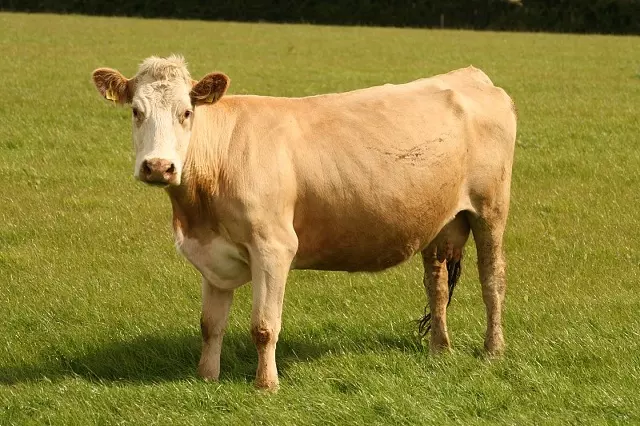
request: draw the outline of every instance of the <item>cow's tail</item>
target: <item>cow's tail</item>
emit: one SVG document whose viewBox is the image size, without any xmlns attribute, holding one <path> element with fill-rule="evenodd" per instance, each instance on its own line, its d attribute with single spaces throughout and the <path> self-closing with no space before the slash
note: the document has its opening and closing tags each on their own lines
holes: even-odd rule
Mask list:
<svg viewBox="0 0 640 426">
<path fill-rule="evenodd" d="M 462 256 L 456 260 L 455 259 L 447 260 L 448 284 L 449 293 L 447 307 L 448 307 L 451 302 L 454 290 L 462 271 Z M 428 303 L 424 310 L 424 315 L 421 319 L 417 320 L 418 324 L 418 332 L 421 337 L 425 337 L 431 328 L 431 314 L 428 310 Z"/>
</svg>

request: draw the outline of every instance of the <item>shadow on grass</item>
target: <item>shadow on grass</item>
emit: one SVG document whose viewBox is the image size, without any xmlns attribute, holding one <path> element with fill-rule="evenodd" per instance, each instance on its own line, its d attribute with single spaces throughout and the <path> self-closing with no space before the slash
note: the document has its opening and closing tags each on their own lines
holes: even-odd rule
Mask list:
<svg viewBox="0 0 640 426">
<path fill-rule="evenodd" d="M 110 342 L 76 356 L 53 351 L 48 356 L 49 360 L 38 364 L 28 364 L 9 366 L 0 366 L 0 384 L 13 384 L 42 381 L 54 381 L 69 377 L 77 377 L 96 382 L 129 382 L 150 383 L 168 381 L 197 379 L 196 369 L 200 354 L 200 336 L 192 334 L 176 335 L 145 335 L 132 340 Z M 412 352 L 421 351 L 420 345 L 410 335 L 404 336 L 358 333 L 356 339 L 350 339 L 346 345 L 337 335 L 335 340 L 325 343 L 289 336 L 280 339 L 277 348 L 278 369 L 283 374 L 291 364 L 308 362 L 331 353 L 351 352 L 355 353 L 380 352 L 391 349 Z M 249 382 L 253 380 L 257 363 L 257 354 L 248 332 L 229 331 L 225 336 L 221 358 L 221 382 Z"/>
</svg>

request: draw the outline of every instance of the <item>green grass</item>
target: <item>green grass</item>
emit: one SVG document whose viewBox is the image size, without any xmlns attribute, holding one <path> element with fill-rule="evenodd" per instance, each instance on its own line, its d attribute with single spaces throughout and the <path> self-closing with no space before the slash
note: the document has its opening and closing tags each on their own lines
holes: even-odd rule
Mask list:
<svg viewBox="0 0 640 426">
<path fill-rule="evenodd" d="M 640 423 L 640 231 L 638 225 L 640 209 L 640 37 L 558 35 L 166 21 L 0 13 L 0 424 L 9 424 L 393 424 L 575 424 Z M 90 71 L 100 66 L 116 67 L 130 77 L 143 57 L 184 53 L 196 78 L 217 69 L 232 77 L 231 92 L 295 96 L 347 90 L 388 82 L 402 82 L 472 64 L 483 69 L 515 98 L 520 117 L 507 244 L 509 282 L 505 326 L 508 349 L 504 360 L 489 362 L 481 354 L 485 321 L 472 246 L 467 252 L 464 274 L 449 311 L 449 327 L 455 351 L 451 356 L 429 357 L 415 336 L 415 320 L 425 304 L 418 259 L 376 275 L 315 272 L 292 272 L 285 300 L 284 325 L 278 352 L 282 388 L 276 396 L 259 393 L 251 386 L 257 358 L 249 335 L 250 287 L 238 291 L 223 351 L 221 382 L 204 384 L 195 374 L 199 350 L 199 277 L 175 251 L 170 229 L 170 204 L 164 193 L 133 182 L 129 111 L 103 102 L 90 82 Z"/>
</svg>

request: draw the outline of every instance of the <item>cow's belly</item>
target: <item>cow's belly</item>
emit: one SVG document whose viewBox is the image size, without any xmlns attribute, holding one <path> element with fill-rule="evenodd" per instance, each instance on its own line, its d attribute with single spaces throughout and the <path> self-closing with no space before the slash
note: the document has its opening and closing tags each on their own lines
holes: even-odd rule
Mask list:
<svg viewBox="0 0 640 426">
<path fill-rule="evenodd" d="M 189 238 L 177 239 L 176 244 L 179 251 L 195 266 L 205 279 L 218 288 L 227 289 L 234 289 L 248 282 L 251 278 L 250 267 L 236 246 L 219 236 L 203 241 L 197 239 Z"/>
<path fill-rule="evenodd" d="M 440 230 L 451 218 L 447 216 L 439 220 L 425 220 L 423 226 L 390 228 L 383 225 L 368 223 L 366 227 L 353 222 L 346 224 L 336 221 L 325 228 L 299 229 L 299 248 L 294 263 L 295 269 L 316 269 L 353 272 L 362 271 L 379 271 L 400 264 L 421 250 L 433 240 Z"/>
<path fill-rule="evenodd" d="M 376 271 L 383 270 L 403 262 L 426 247 L 446 224 L 452 220 L 459 211 L 464 210 L 465 201 L 458 196 L 460 186 L 456 184 L 445 184 L 439 188 L 441 192 L 437 197 L 426 197 L 415 202 L 408 202 L 417 197 L 408 196 L 397 199 L 376 197 L 377 205 L 372 202 L 364 203 L 362 197 L 354 202 L 333 203 L 332 208 L 319 208 L 314 205 L 298 211 L 294 225 L 299 241 L 299 245 L 294 267 L 301 269 L 318 269 L 344 271 Z"/>
</svg>

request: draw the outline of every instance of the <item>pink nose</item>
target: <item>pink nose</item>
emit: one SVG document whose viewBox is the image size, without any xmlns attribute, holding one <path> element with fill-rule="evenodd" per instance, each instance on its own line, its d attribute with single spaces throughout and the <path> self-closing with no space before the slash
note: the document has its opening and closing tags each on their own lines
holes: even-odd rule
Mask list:
<svg viewBox="0 0 640 426">
<path fill-rule="evenodd" d="M 165 184 L 170 182 L 175 179 L 176 173 L 175 164 L 168 160 L 157 158 L 146 160 L 144 160 L 141 166 L 141 171 L 140 175 L 142 180 L 148 183 L 158 183 Z"/>
</svg>

